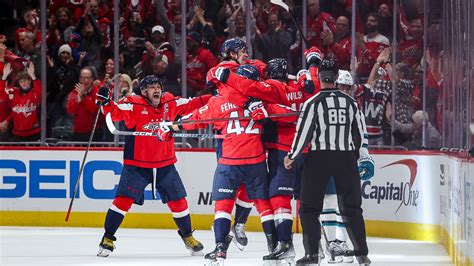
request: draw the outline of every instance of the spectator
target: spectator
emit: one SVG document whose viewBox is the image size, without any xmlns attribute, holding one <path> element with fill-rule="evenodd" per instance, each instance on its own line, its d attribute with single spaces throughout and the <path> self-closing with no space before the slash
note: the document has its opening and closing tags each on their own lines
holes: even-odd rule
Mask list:
<svg viewBox="0 0 474 266">
<path fill-rule="evenodd" d="M 377 58 L 384 48 L 389 46 L 389 41 L 386 37 L 379 33 L 380 17 L 376 13 L 372 13 L 367 16 L 366 29 L 367 34 L 362 37 L 358 32 L 357 37 L 358 60 L 360 61 L 357 69 L 357 73 L 360 79 L 365 81 L 368 77 L 371 69 Z"/>
<path fill-rule="evenodd" d="M 165 32 L 163 26 L 157 25 L 152 28 L 151 42 L 146 40 L 145 45 L 145 51 L 143 54 L 141 62 L 141 69 L 143 73 L 139 74 L 141 76 L 145 73 L 151 73 L 152 63 L 153 59 L 159 54 L 166 55 L 168 63 L 172 64 L 174 61 L 174 50 L 172 46 L 171 46 L 169 42 L 165 42 Z"/>
<path fill-rule="evenodd" d="M 401 29 L 400 34 L 400 38 L 399 49 L 398 54 L 400 59 L 399 61 L 407 64 L 411 69 L 414 65 L 419 63 L 423 55 L 423 28 L 422 23 L 420 18 L 415 18 L 409 21 L 406 16 L 404 11 L 402 7 L 400 13 L 399 25 Z"/>
<path fill-rule="evenodd" d="M 413 135 L 411 142 L 418 148 L 422 147 L 427 148 L 437 149 L 441 147 L 442 138 L 440 134 L 436 128 L 430 122 L 428 114 L 422 110 L 418 110 L 413 114 L 412 118 L 413 122 L 411 123 L 403 124 L 397 121 L 396 122 L 395 127 L 403 133 Z M 423 127 L 423 122 L 425 125 L 425 145 L 424 147 L 422 141 Z"/>
<path fill-rule="evenodd" d="M 387 62 L 390 55 L 390 50 L 386 47 L 378 57 L 376 62 L 373 66 L 368 80 L 366 84 L 356 86 L 355 95 L 360 107 L 360 110 L 364 113 L 368 136 L 368 141 L 369 145 L 379 146 L 384 145 L 384 139 L 385 133 L 384 122 L 385 122 L 391 119 L 391 105 L 390 101 L 391 97 L 391 81 L 384 80 L 384 76 L 378 77 L 379 66 Z"/>
<path fill-rule="evenodd" d="M 284 58 L 288 63 L 290 68 L 292 64 L 292 60 L 290 56 L 290 47 L 293 42 L 291 35 L 282 25 L 281 21 L 276 13 L 274 13 L 269 15 L 268 20 L 268 31 L 262 35 L 257 30 L 256 37 L 256 41 L 258 49 L 262 54 L 262 60 L 266 62 L 274 58 Z M 293 74 L 293 69 L 289 69 L 288 72 Z"/>
<path fill-rule="evenodd" d="M 40 47 L 39 46 L 41 42 L 41 32 L 39 28 L 40 26 L 39 21 L 39 17 L 37 11 L 34 9 L 27 9 L 23 14 L 23 22 L 25 25 L 25 27 L 21 27 L 16 30 L 15 35 L 16 46 L 19 51 L 24 52 L 22 46 L 20 42 L 20 33 L 25 32 L 31 32 L 33 36 L 33 37 L 30 38 L 36 41 L 32 44 L 36 47 Z"/>
<path fill-rule="evenodd" d="M 48 56 L 48 87 L 47 85 L 48 97 L 47 101 L 49 124 L 52 126 L 65 126 L 72 123 L 66 120 L 68 119 L 65 108 L 67 95 L 71 92 L 70 91 L 79 80 L 79 69 L 72 57 L 72 51 L 69 45 L 65 44 L 59 48 L 57 60 L 55 60 Z"/>
<path fill-rule="evenodd" d="M 380 4 L 377 10 L 377 14 L 380 16 L 380 25 L 379 30 L 382 35 L 386 36 L 389 40 L 393 40 L 392 31 L 393 19 L 392 15 L 392 11 L 390 7 L 385 3 L 381 3 L 383 4 Z"/>
<path fill-rule="evenodd" d="M 134 12 L 128 19 L 126 23 L 123 23 L 121 30 L 121 33 L 124 40 L 126 40 L 130 37 L 134 37 L 139 38 L 143 40 L 148 36 L 140 16 L 138 12 Z"/>
<path fill-rule="evenodd" d="M 134 94 L 133 91 L 133 87 L 131 77 L 126 74 L 121 74 L 118 79 L 118 86 L 116 90 L 115 88 L 114 95 L 117 95 L 117 102 L 121 101 L 122 99 L 126 97 Z"/>
<path fill-rule="evenodd" d="M 122 49 L 121 54 L 120 54 L 123 59 L 120 65 L 121 72 L 129 74 L 131 77 L 135 78 L 140 73 L 136 73 L 135 66 L 140 62 L 142 55 L 143 47 L 138 46 L 137 43 L 137 38 L 133 37 L 129 37 L 126 41 L 126 45 L 124 49 Z M 140 70 L 141 72 L 141 67 Z"/>
<path fill-rule="evenodd" d="M 205 92 L 206 85 L 205 78 L 206 80 L 206 75 L 209 69 L 215 66 L 219 63 L 217 58 L 208 50 L 201 46 L 202 36 L 197 32 L 190 32 L 187 36 L 186 40 L 187 42 L 186 46 L 188 54 L 187 55 L 186 67 L 187 79 L 187 87 L 192 90 L 187 92 L 191 94 L 187 96 L 200 95 Z"/>
<path fill-rule="evenodd" d="M 102 35 L 102 47 L 105 51 L 104 52 L 110 51 L 111 42 L 110 29 L 110 25 L 111 23 L 109 19 L 104 17 L 97 21 Z"/>
<path fill-rule="evenodd" d="M 40 50 L 35 47 L 36 37 L 32 32 L 28 31 L 24 31 L 20 33 L 19 34 L 19 40 L 20 48 L 16 53 L 18 56 L 23 58 L 31 62 L 36 66 L 40 66 Z M 40 75 L 40 70 L 38 67 L 35 71 L 37 76 Z"/>
<path fill-rule="evenodd" d="M 413 96 L 414 88 L 412 81 L 408 80 L 409 69 L 407 65 L 403 63 L 398 63 L 396 66 L 396 70 L 397 76 L 392 78 L 392 68 L 391 64 L 387 63 L 385 68 L 391 81 L 394 78 L 397 85 L 395 92 L 395 102 L 394 106 L 395 116 L 395 122 L 403 124 L 408 124 L 412 122 L 412 116 L 414 112 L 414 100 Z M 404 140 L 408 140 L 412 139 L 412 136 L 402 132 L 401 133 L 397 132 L 396 143 L 401 144 L 405 142 Z"/>
<path fill-rule="evenodd" d="M 101 18 L 102 17 L 100 13 L 99 4 L 97 0 L 88 0 L 88 1 L 86 4 L 86 8 L 87 10 L 87 5 L 89 5 L 90 15 L 98 22 Z"/>
<path fill-rule="evenodd" d="M 96 115 L 99 109 L 95 103 L 96 95 L 98 91 L 99 87 L 93 87 L 94 78 L 92 69 L 88 67 L 81 69 L 79 83 L 76 84 L 74 89 L 69 93 L 66 106 L 67 115 L 68 114 L 73 116 L 73 140 L 80 141 L 88 141 L 94 124 Z M 102 136 L 102 123 L 99 121 L 97 125 L 96 133 L 94 136 L 94 140 L 101 140 Z"/>
<path fill-rule="evenodd" d="M 319 0 L 308 0 L 308 12 L 307 21 L 308 33 L 307 38 L 311 45 L 311 46 L 315 46 L 321 50 L 323 50 L 323 42 L 321 38 L 321 33 L 326 31 L 330 31 L 334 33 L 336 28 L 335 25 L 335 21 L 333 17 L 328 13 L 320 12 L 320 5 Z"/>
<path fill-rule="evenodd" d="M 79 51 L 87 52 L 86 65 L 90 65 L 93 66 L 97 69 L 99 69 L 102 63 L 101 60 L 100 50 L 101 52 L 102 35 L 99 27 L 96 21 L 92 16 L 88 7 L 90 5 L 86 5 L 86 8 L 84 14 L 80 19 L 74 30 L 76 32 L 80 32 L 81 36 L 81 41 L 79 47 Z"/>
<path fill-rule="evenodd" d="M 327 56 L 335 58 L 337 65 L 339 69 L 350 70 L 351 57 L 352 51 L 352 43 L 351 38 L 348 18 L 344 16 L 339 16 L 336 21 L 336 30 L 334 35 L 331 31 L 326 31 L 321 33 L 321 37 L 323 41 L 323 46 L 327 49 L 323 52 Z"/>
<path fill-rule="evenodd" d="M 245 17 L 241 15 L 235 17 L 231 16 L 227 21 L 228 29 L 228 39 L 234 38 L 238 38 L 242 39 L 245 43 L 249 43 L 246 39 L 246 24 Z M 252 35 L 254 36 L 255 32 L 253 30 Z M 240 7 L 239 9 L 236 10 L 240 10 Z"/>
<path fill-rule="evenodd" d="M 4 121 L 0 127 L 2 130 L 5 129 L 4 123 L 8 124 L 13 121 L 12 134 L 14 141 L 35 141 L 39 139 L 41 130 L 39 116 L 39 108 L 41 101 L 41 85 L 40 81 L 36 79 L 35 68 L 31 61 L 28 65 L 27 71 L 22 71 L 16 75 L 15 87 L 7 89 L 9 100 L 9 106 L 11 110 L 10 116 Z M 6 80 L 12 71 L 11 64 L 6 64 L 3 69 L 3 76 L 0 85 L 0 90 L 6 90 Z"/>
<path fill-rule="evenodd" d="M 11 111 L 9 107 L 9 98 L 6 90 L 2 89 L 1 91 L 0 89 L 0 141 L 4 141 L 8 140 L 10 136 L 9 131 L 9 127 L 8 129 L 9 124 L 7 120 L 9 116 Z M 6 47 L 2 42 L 0 45 L 0 69 L 4 69 L 4 63 Z"/>
<path fill-rule="evenodd" d="M 207 21 L 204 17 L 203 10 L 196 4 L 193 9 L 194 13 L 194 17 L 187 26 L 188 33 L 189 32 L 195 31 L 199 33 L 203 36 L 202 44 L 204 44 L 205 48 L 211 51 L 215 55 L 219 53 L 220 45 L 223 41 L 218 40 L 216 33 L 213 27 L 214 27 L 213 22 Z"/>
<path fill-rule="evenodd" d="M 100 84 L 102 85 L 107 83 L 115 74 L 115 66 L 114 62 L 112 58 L 110 58 L 105 61 L 105 64 L 103 68 L 104 71 L 101 73 L 101 77 Z M 113 87 L 113 83 L 109 85 Z"/>
<path fill-rule="evenodd" d="M 64 7 L 62 7 L 57 10 L 55 14 L 51 15 L 49 22 L 49 27 L 47 40 L 47 44 L 57 49 L 64 43 L 70 42 L 72 31 L 73 33 L 74 27 L 72 24 L 72 18 L 70 10 Z"/>
</svg>

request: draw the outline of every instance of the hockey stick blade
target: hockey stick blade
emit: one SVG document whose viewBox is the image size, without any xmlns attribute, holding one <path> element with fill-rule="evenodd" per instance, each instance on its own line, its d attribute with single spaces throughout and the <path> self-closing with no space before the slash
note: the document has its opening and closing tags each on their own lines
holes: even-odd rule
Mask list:
<svg viewBox="0 0 474 266">
<path fill-rule="evenodd" d="M 305 43 L 308 48 L 309 46 L 310 48 L 311 44 L 305 36 L 301 29 L 301 28 L 297 23 L 294 17 L 291 13 L 288 5 L 281 0 L 271 0 L 270 2 L 275 5 L 279 6 L 286 10 L 286 11 L 290 13 L 291 18 L 293 22 L 297 28 L 299 32 L 301 37 Z"/>
<path fill-rule="evenodd" d="M 277 5 L 281 7 L 287 11 L 288 13 L 289 11 L 289 6 L 281 0 L 271 0 L 270 2 L 273 4 Z"/>
<path fill-rule="evenodd" d="M 110 113 L 109 112 L 106 116 L 106 124 L 109 130 L 113 135 L 132 136 L 142 136 L 155 137 L 159 136 L 156 133 L 147 131 L 121 131 L 116 128 L 115 125 L 112 120 Z M 226 135 L 212 134 L 208 134 L 186 133 L 173 133 L 174 138 L 175 137 L 197 138 L 207 138 L 224 139 Z"/>
</svg>

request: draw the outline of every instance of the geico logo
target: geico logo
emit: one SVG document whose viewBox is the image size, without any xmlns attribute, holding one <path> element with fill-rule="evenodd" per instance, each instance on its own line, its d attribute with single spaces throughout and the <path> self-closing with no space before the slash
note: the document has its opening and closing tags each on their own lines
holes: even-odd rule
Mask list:
<svg viewBox="0 0 474 266">
<path fill-rule="evenodd" d="M 70 160 L 30 160 L 26 161 L 16 160 L 8 160 L 4 159 L 0 161 L 0 198 L 19 198 L 25 196 L 32 198 L 68 198 L 72 197 L 77 178 L 79 173 L 80 161 Z M 114 199 L 117 185 L 118 176 L 120 176 L 122 169 L 122 162 L 106 160 L 95 160 L 89 161 L 85 164 L 82 176 L 80 189 L 76 195 L 77 199 L 84 196 L 91 199 Z M 97 177 L 96 171 L 107 172 L 100 175 L 102 177 L 105 175 L 111 178 L 106 180 Z M 101 184 L 101 189 L 97 188 L 97 184 Z"/>
<path fill-rule="evenodd" d="M 406 183 L 400 182 L 400 186 L 395 186 L 394 183 L 387 182 L 385 186 L 371 186 L 371 181 L 365 181 L 362 185 L 361 192 L 363 199 L 376 199 L 378 205 L 383 200 L 401 201 L 397 211 L 402 205 L 409 206 L 417 206 L 418 204 L 419 191 L 417 189 L 413 189 L 407 181 Z"/>
<path fill-rule="evenodd" d="M 218 192 L 227 193 L 233 193 L 233 190 L 231 189 L 220 188 L 219 187 Z"/>
</svg>

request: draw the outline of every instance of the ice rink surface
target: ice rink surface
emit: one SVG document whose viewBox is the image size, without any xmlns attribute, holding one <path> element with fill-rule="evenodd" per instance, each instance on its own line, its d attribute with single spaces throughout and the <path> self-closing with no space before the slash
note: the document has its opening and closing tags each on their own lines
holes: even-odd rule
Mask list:
<svg viewBox="0 0 474 266">
<path fill-rule="evenodd" d="M 110 265 L 204 265 L 205 261 L 202 257 L 190 256 L 176 231 L 172 230 L 140 229 L 120 229 L 117 233 L 116 250 L 107 258 L 97 257 L 98 244 L 103 234 L 103 228 L 71 228 L 19 227 L 0 227 L 0 265 Z M 450 258 L 444 248 L 440 245 L 425 242 L 379 238 L 368 238 L 370 252 L 369 256 L 374 266 L 416 265 L 453 265 Z M 239 251 L 232 243 L 230 247 L 225 265 L 263 265 L 261 257 L 267 254 L 265 238 L 262 233 L 248 232 L 249 244 L 243 252 Z M 196 231 L 194 236 L 204 244 L 204 251 L 208 252 L 214 249 L 214 237 L 212 231 Z M 297 259 L 304 254 L 301 234 L 296 234 L 294 240 Z M 336 264 L 328 264 L 325 259 L 321 265 L 338 265 Z M 356 265 L 355 261 L 353 264 L 338 264 L 341 265 Z"/>
</svg>

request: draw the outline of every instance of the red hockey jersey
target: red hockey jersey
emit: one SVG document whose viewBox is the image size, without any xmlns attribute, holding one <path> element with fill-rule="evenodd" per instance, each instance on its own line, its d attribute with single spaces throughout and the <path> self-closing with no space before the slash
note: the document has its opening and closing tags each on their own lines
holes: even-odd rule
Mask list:
<svg viewBox="0 0 474 266">
<path fill-rule="evenodd" d="M 127 97 L 118 103 L 113 102 L 103 107 L 103 114 L 111 113 L 112 121 L 124 121 L 126 128 L 130 130 L 145 131 L 152 132 L 158 128 L 160 122 L 164 120 L 173 120 L 179 115 L 187 114 L 200 107 L 206 104 L 211 96 L 207 95 L 191 99 L 176 97 L 169 93 L 165 92 L 162 97 L 159 105 L 156 109 L 142 96 L 135 95 Z M 127 136 L 125 139 L 124 154 L 124 164 L 129 165 L 146 168 L 159 168 L 173 164 L 176 162 L 174 143 L 173 139 L 167 142 L 162 142 L 153 137 L 141 136 Z"/>
<path fill-rule="evenodd" d="M 358 58 L 360 59 L 360 63 L 358 67 L 357 72 L 360 76 L 364 77 L 368 77 L 372 68 L 375 63 L 377 58 L 384 49 L 389 46 L 389 41 L 383 34 L 379 34 L 370 40 L 367 35 L 364 36 L 365 50 L 359 52 Z"/>
<path fill-rule="evenodd" d="M 211 98 L 207 104 L 201 108 L 186 116 L 186 119 L 201 120 L 215 118 L 228 118 L 245 116 L 249 118 L 248 120 L 237 120 L 219 121 L 213 123 L 215 129 L 225 135 L 222 144 L 222 157 L 219 158 L 218 162 L 227 165 L 240 165 L 260 163 L 266 159 L 265 150 L 261 140 L 262 124 L 251 120 L 249 111 L 232 103 L 229 98 L 221 96 L 217 96 Z M 292 111 L 282 106 L 274 104 L 268 104 L 266 108 L 269 114 L 284 113 L 288 113 Z M 183 125 L 183 129 L 189 130 L 199 128 L 204 128 L 208 124 L 200 123 L 188 124 Z M 296 121 L 296 117 L 281 117 L 279 120 L 290 122 Z"/>
</svg>

